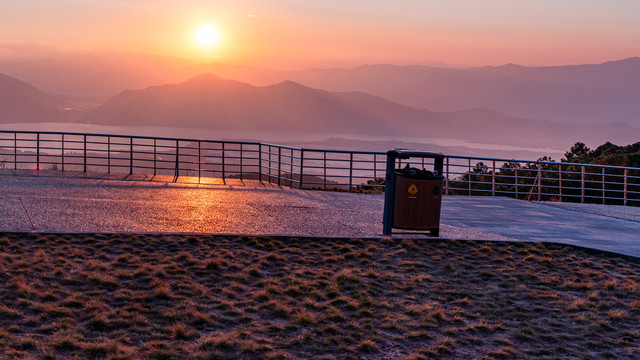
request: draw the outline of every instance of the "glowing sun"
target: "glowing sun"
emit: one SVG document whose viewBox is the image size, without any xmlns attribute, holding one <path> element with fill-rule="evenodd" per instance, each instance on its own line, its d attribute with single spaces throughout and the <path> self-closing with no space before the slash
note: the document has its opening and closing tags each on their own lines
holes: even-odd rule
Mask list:
<svg viewBox="0 0 640 360">
<path fill-rule="evenodd" d="M 194 34 L 194 37 L 197 43 L 203 46 L 210 46 L 216 43 L 218 39 L 219 35 L 218 30 L 214 27 L 210 25 L 203 25 L 198 28 Z"/>
</svg>

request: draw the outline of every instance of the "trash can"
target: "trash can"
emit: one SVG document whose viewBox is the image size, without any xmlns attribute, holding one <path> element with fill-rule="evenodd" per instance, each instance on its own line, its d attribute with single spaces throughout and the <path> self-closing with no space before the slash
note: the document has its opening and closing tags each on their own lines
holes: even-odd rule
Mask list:
<svg viewBox="0 0 640 360">
<path fill-rule="evenodd" d="M 430 236 L 439 236 L 440 216 L 444 177 L 442 175 L 444 155 L 438 153 L 392 150 L 387 152 L 387 170 L 385 194 L 385 205 L 383 223 L 383 231 L 385 235 L 391 235 L 392 228 L 408 230 L 428 232 Z M 433 171 L 412 167 L 408 162 L 404 168 L 396 169 L 396 159 L 409 159 L 411 157 L 432 158 L 434 166 Z"/>
</svg>

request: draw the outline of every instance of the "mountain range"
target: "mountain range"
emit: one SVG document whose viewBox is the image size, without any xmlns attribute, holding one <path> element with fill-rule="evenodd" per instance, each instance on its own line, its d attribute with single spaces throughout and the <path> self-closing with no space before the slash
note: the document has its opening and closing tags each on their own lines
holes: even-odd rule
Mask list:
<svg viewBox="0 0 640 360">
<path fill-rule="evenodd" d="M 362 91 L 410 106 L 438 111 L 452 111 L 479 107 L 488 108 L 517 117 L 552 120 L 561 123 L 584 124 L 604 124 L 619 121 L 640 127 L 640 57 L 594 65 L 539 67 L 527 67 L 511 64 L 502 66 L 458 69 L 417 66 L 366 65 L 347 70 L 341 69 L 307 70 L 286 75 L 289 80 L 330 91 Z"/>
<path fill-rule="evenodd" d="M 291 132 L 310 132 L 342 135 L 346 134 L 383 136 L 401 138 L 443 138 L 462 139 L 476 142 L 522 146 L 568 146 L 577 141 L 600 143 L 607 141 L 623 143 L 635 142 L 640 136 L 640 130 L 620 122 L 601 126 L 589 126 L 560 124 L 549 121 L 517 118 L 484 108 L 445 112 L 437 112 L 396 103 L 380 97 L 361 92 L 332 92 L 312 88 L 290 81 L 264 86 L 256 86 L 234 80 L 223 79 L 213 74 L 202 74 L 181 83 L 153 86 L 140 90 L 125 90 L 98 107 L 86 113 L 59 110 L 60 103 L 54 98 L 21 81 L 4 76 L 0 78 L 1 94 L 11 94 L 13 100 L 0 104 L 0 122 L 62 121 L 117 126 L 157 126 L 244 130 L 283 130 Z M 15 109 L 42 109 L 35 117 Z"/>
<path fill-rule="evenodd" d="M 213 63 L 201 64 L 182 59 L 137 53 L 107 52 L 92 52 L 51 58 L 0 60 L 0 72 L 27 82 L 53 95 L 60 96 L 77 107 L 86 103 L 101 104 L 125 89 L 141 89 L 149 86 L 176 83 L 203 73 L 214 73 L 223 78 L 233 79 L 257 86 L 273 85 L 288 80 L 310 87 L 335 92 L 349 92 L 360 91 L 416 108 L 442 112 L 481 108 L 491 109 L 518 118 L 549 120 L 558 123 L 604 125 L 615 122 L 622 122 L 640 128 L 640 58 L 632 58 L 598 64 L 562 66 L 528 67 L 511 64 L 502 66 L 469 68 L 449 68 L 424 66 L 364 65 L 349 69 L 311 69 L 299 71 L 278 71 L 253 67 Z"/>
</svg>

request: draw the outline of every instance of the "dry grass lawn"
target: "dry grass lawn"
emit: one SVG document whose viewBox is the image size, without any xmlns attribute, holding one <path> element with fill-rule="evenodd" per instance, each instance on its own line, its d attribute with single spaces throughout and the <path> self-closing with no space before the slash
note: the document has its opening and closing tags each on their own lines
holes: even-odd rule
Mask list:
<svg viewBox="0 0 640 360">
<path fill-rule="evenodd" d="M 78 235 L 1 233 L 0 238 L 0 359 L 279 359 L 541 359 L 640 359 L 640 265 L 630 260 L 563 246 L 535 244 L 417 240 L 361 240 L 151 235 Z"/>
</svg>

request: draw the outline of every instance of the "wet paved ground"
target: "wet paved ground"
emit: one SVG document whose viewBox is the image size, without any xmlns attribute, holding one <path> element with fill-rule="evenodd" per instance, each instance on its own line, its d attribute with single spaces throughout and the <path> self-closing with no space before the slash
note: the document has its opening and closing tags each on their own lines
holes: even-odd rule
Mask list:
<svg viewBox="0 0 640 360">
<path fill-rule="evenodd" d="M 41 173 L 37 176 L 16 176 L 0 172 L 0 231 L 73 232 L 194 232 L 236 234 L 315 236 L 373 237 L 382 235 L 382 220 L 383 195 L 296 190 L 250 181 L 212 179 L 207 185 L 150 181 L 99 179 L 87 179 L 78 174 L 61 177 Z M 441 235 L 448 238 L 469 239 L 544 241 L 559 242 L 601 249 L 640 257 L 640 222 L 599 215 L 568 209 L 498 197 L 445 196 L 443 201 Z"/>
</svg>

